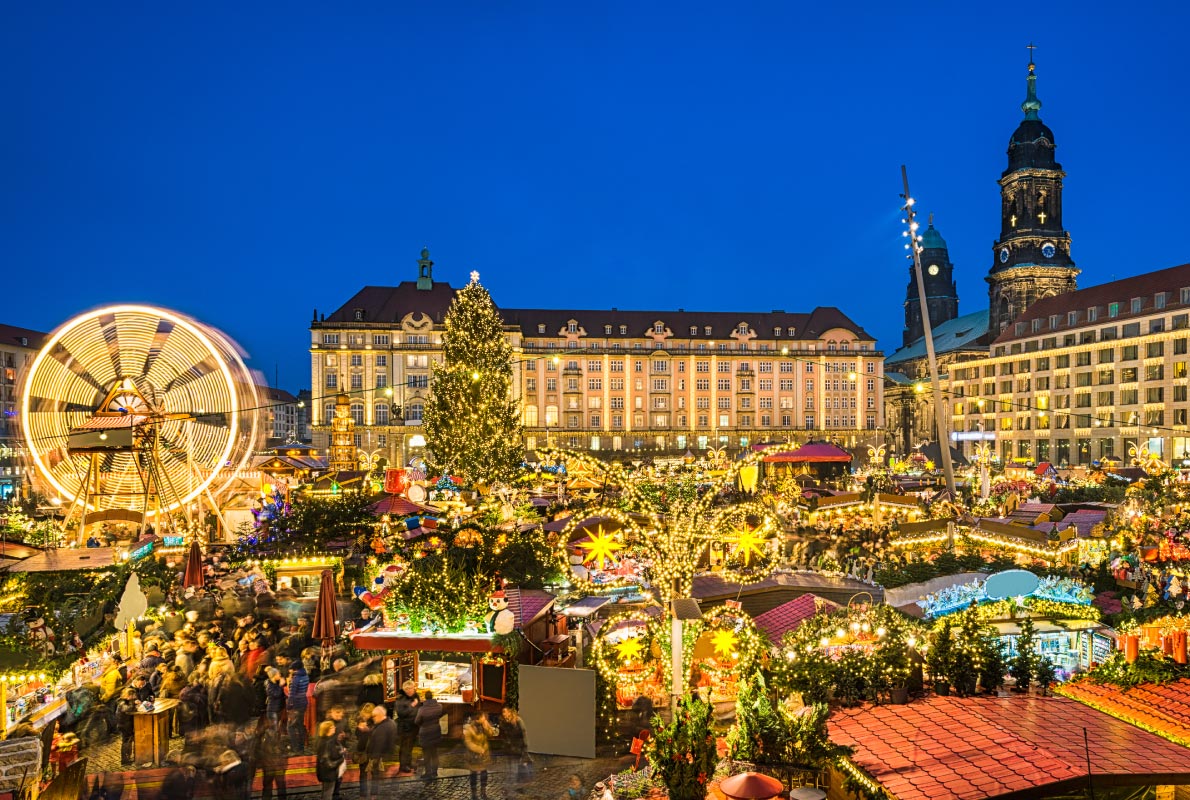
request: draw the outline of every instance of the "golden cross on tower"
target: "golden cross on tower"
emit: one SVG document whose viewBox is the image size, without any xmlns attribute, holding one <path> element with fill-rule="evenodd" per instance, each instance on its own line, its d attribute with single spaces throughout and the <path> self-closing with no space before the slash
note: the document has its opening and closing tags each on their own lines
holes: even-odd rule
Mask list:
<svg viewBox="0 0 1190 800">
<path fill-rule="evenodd" d="M 1043 211 L 1038 214 L 1039 221 L 1043 224 L 1044 224 L 1046 219 L 1046 215 L 1044 211 Z"/>
<path fill-rule="evenodd" d="M 1033 51 L 1038 47 L 1031 42 L 1026 46 L 1030 53 L 1029 60 L 1029 69 L 1031 73 L 1034 69 L 1035 65 L 1033 61 Z"/>
</svg>

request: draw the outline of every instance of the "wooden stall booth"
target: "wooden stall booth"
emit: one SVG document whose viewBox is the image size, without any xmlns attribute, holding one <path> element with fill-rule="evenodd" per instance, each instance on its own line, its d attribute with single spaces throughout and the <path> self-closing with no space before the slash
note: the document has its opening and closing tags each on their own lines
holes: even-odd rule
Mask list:
<svg viewBox="0 0 1190 800">
<path fill-rule="evenodd" d="M 503 707 L 506 698 L 508 671 L 502 649 L 492 641 L 492 635 L 482 633 L 426 634 L 386 630 L 367 630 L 353 636 L 354 646 L 360 650 L 384 651 L 382 676 L 386 702 L 395 701 L 403 683 L 409 679 L 417 683 L 419 696 L 430 690 L 447 711 L 448 736 L 460 736 L 465 719 L 480 710 L 493 711 Z"/>
</svg>

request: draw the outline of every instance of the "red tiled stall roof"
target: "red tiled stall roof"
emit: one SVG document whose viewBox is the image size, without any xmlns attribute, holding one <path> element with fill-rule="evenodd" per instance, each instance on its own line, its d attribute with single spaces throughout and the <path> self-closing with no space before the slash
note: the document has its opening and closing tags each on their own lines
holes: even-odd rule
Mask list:
<svg viewBox="0 0 1190 800">
<path fill-rule="evenodd" d="M 1104 521 L 1108 511 L 1090 510 L 1076 510 L 1062 519 L 1064 523 L 1075 527 L 1080 538 L 1091 537 L 1094 526 Z"/>
<path fill-rule="evenodd" d="M 933 696 L 907 705 L 880 705 L 834 711 L 830 719 L 830 736 L 835 743 L 855 747 L 851 760 L 900 800 L 974 800 L 980 798 L 1036 796 L 1043 786 L 1048 791 L 1085 785 L 1088 753 L 1083 748 L 1083 729 L 1087 730 L 1092 774 L 1097 785 L 1181 783 L 1190 780 L 1190 750 L 1063 697 L 958 698 Z"/>
<path fill-rule="evenodd" d="M 841 448 L 826 442 L 809 442 L 792 451 L 776 452 L 764 456 L 763 460 L 768 463 L 815 463 L 848 462 L 852 460 L 851 454 Z"/>
<path fill-rule="evenodd" d="M 384 515 L 397 516 L 409 516 L 417 514 L 434 514 L 438 513 L 435 509 L 415 503 L 402 496 L 396 495 L 390 495 L 371 506 L 372 513 L 378 516 Z"/>
<path fill-rule="evenodd" d="M 1190 679 L 1183 678 L 1166 684 L 1143 684 L 1126 690 L 1116 686 L 1096 684 L 1088 680 L 1067 683 L 1060 686 L 1059 691 L 1066 696 L 1176 742 L 1190 747 Z"/>
<path fill-rule="evenodd" d="M 505 590 L 509 606 L 516 619 L 516 627 L 522 628 L 531 623 L 553 604 L 556 598 L 550 593 L 540 590 L 528 590 L 512 588 Z"/>
<path fill-rule="evenodd" d="M 785 633 L 795 630 L 804 622 L 819 613 L 828 613 L 840 607 L 838 604 L 812 594 L 805 594 L 759 615 L 753 621 L 758 629 L 767 635 L 769 641 L 774 645 L 779 644 Z"/>
</svg>

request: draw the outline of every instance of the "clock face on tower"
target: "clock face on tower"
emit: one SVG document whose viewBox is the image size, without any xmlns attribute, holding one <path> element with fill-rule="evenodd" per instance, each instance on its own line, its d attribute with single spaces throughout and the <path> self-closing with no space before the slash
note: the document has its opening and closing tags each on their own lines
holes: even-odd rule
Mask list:
<svg viewBox="0 0 1190 800">
<path fill-rule="evenodd" d="M 1048 242 L 1043 245 L 1041 249 L 1042 255 L 1046 258 L 1052 258 L 1055 254 L 1056 250 L 1054 245 Z"/>
<path fill-rule="evenodd" d="M 1001 263 L 1005 263 L 1008 261 L 1010 253 L 1008 247 L 1004 247 L 1000 250 L 999 257 Z"/>
<path fill-rule="evenodd" d="M 939 272 L 939 267 L 935 264 L 931 264 L 928 268 L 928 274 L 932 276 L 936 276 Z"/>
</svg>

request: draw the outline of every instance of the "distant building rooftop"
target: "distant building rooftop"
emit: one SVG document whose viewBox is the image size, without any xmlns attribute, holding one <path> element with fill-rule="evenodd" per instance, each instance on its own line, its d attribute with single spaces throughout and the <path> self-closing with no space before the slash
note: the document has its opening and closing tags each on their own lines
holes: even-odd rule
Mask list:
<svg viewBox="0 0 1190 800">
<path fill-rule="evenodd" d="M 943 354 L 964 349 L 982 349 L 977 340 L 987 332 L 989 311 L 985 309 L 944 322 L 932 329 L 936 354 Z M 922 358 L 927 355 L 924 337 L 898 350 L 885 359 L 886 366 Z"/>
</svg>

